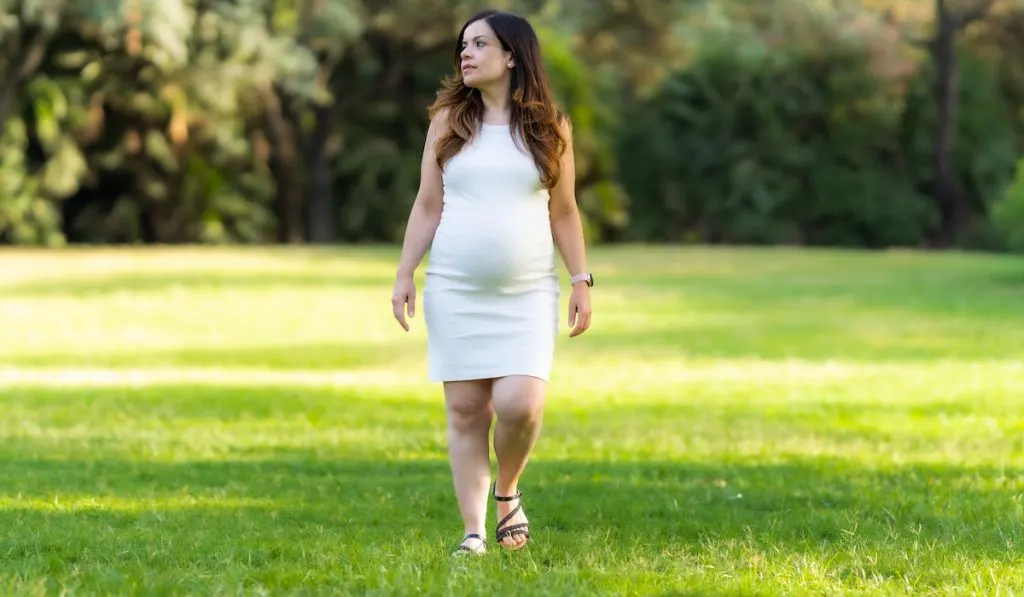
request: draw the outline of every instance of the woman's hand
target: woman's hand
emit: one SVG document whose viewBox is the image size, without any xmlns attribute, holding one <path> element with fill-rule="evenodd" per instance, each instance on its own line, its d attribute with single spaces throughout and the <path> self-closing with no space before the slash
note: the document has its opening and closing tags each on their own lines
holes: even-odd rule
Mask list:
<svg viewBox="0 0 1024 597">
<path fill-rule="evenodd" d="M 570 332 L 569 337 L 574 337 L 579 335 L 586 331 L 590 326 L 591 320 L 591 307 L 589 287 L 586 283 L 581 282 L 573 286 L 572 292 L 569 302 L 569 325 L 574 326 L 572 331 Z"/>
<path fill-rule="evenodd" d="M 396 281 L 393 291 L 392 297 L 393 315 L 407 333 L 410 328 L 405 316 L 407 306 L 408 308 L 408 318 L 414 317 L 415 312 L 416 292 L 415 283 L 412 276 L 399 276 Z"/>
</svg>

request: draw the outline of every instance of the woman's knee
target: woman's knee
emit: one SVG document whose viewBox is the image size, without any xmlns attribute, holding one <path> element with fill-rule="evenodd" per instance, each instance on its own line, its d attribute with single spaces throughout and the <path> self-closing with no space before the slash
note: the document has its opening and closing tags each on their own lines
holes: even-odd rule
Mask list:
<svg viewBox="0 0 1024 597">
<path fill-rule="evenodd" d="M 494 414 L 493 408 L 490 398 L 490 383 L 482 381 L 450 383 L 446 387 L 446 411 L 450 427 L 459 432 L 466 432 L 488 427 Z"/>
<path fill-rule="evenodd" d="M 522 376 L 513 378 L 504 378 L 496 382 L 493 397 L 494 407 L 500 422 L 514 425 L 529 425 L 538 423 L 542 418 L 545 399 L 546 385 L 542 380 Z"/>
</svg>

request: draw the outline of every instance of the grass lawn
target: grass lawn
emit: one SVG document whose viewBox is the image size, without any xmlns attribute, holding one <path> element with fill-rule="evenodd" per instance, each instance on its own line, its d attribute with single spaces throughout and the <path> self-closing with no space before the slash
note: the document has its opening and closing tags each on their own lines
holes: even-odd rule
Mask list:
<svg viewBox="0 0 1024 597">
<path fill-rule="evenodd" d="M 1024 594 L 1024 260 L 995 256 L 754 249 L 592 248 L 594 328 L 577 339 L 560 338 L 543 435 L 521 486 L 534 540 L 523 553 L 493 551 L 484 558 L 454 560 L 448 555 L 462 534 L 447 466 L 441 389 L 426 381 L 425 329 L 419 312 L 408 335 L 392 320 L 389 302 L 396 248 L 282 249 L 186 249 L 0 250 L 0 594 L 465 594 L 567 595 Z"/>
</svg>

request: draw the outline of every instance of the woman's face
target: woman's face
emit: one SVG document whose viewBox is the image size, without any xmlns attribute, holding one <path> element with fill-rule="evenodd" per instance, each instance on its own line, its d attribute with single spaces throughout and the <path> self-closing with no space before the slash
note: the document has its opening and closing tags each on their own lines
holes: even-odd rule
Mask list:
<svg viewBox="0 0 1024 597">
<path fill-rule="evenodd" d="M 491 85 L 508 76 L 512 62 L 511 54 L 503 50 L 498 39 L 484 18 L 470 24 L 465 30 L 462 42 L 461 63 L 461 70 L 464 84 L 469 87 L 478 88 Z"/>
</svg>

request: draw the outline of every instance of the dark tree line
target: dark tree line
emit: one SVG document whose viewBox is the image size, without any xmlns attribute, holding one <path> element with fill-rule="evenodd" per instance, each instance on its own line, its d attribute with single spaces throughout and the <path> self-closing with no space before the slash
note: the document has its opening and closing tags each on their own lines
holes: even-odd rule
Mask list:
<svg viewBox="0 0 1024 597">
<path fill-rule="evenodd" d="M 763 4 L 726 0 L 611 1 L 500 0 L 491 4 L 529 15 L 538 28 L 557 93 L 575 122 L 578 169 L 577 191 L 591 240 L 1013 248 L 1024 226 L 1024 182 L 1013 183 L 1024 144 L 1024 10 L 1011 0 L 834 1 L 831 7 L 811 7 L 799 0 Z M 454 34 L 477 3 L 461 0 L 1 0 L 0 58 L 0 242 L 10 244 L 109 243 L 113 242 L 316 243 L 399 240 L 418 179 L 426 110 L 449 63 Z"/>
</svg>

